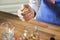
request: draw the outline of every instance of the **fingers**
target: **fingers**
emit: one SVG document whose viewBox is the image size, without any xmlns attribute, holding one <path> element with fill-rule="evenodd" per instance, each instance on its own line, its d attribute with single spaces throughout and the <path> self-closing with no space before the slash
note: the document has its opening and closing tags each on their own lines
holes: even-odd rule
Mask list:
<svg viewBox="0 0 60 40">
<path fill-rule="evenodd" d="M 24 18 L 28 18 L 32 13 L 29 13 L 23 16 L 26 17 Z"/>
<path fill-rule="evenodd" d="M 18 14 L 19 18 L 23 21 L 27 21 L 33 18 L 34 16 L 34 10 L 27 4 L 25 4 L 25 6 L 24 4 L 20 10 L 18 10 Z"/>
<path fill-rule="evenodd" d="M 33 10 L 20 14 L 27 18 L 28 16 L 33 15 L 34 15 L 34 10 Z"/>
<path fill-rule="evenodd" d="M 26 12 L 22 12 L 21 15 L 23 15 L 23 16 L 29 13 L 31 11 L 24 11 Z"/>
<path fill-rule="evenodd" d="M 24 20 L 27 21 L 33 18 L 33 15 L 30 13 L 22 18 L 26 19 Z"/>
<path fill-rule="evenodd" d="M 19 11 L 18 15 L 21 21 L 26 21 L 30 20 L 33 16 L 34 15 L 30 12 L 31 13 L 22 14 L 24 13 L 19 10 L 18 13 Z"/>
<path fill-rule="evenodd" d="M 25 21 L 25 20 L 21 14 L 23 13 L 19 10 L 18 11 L 18 15 L 21 21 Z"/>
<path fill-rule="evenodd" d="M 24 15 L 30 12 L 30 8 L 31 9 L 29 5 L 27 4 L 23 5 L 23 8 L 20 10 L 24 13 L 21 14 Z"/>
</svg>

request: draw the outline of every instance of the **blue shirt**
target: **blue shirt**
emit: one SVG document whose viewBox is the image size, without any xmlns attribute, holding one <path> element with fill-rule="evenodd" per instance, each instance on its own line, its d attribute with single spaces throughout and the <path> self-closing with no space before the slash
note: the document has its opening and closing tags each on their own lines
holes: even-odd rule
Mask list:
<svg viewBox="0 0 60 40">
<path fill-rule="evenodd" d="M 54 4 L 50 3 L 45 0 L 41 0 L 41 4 L 39 10 L 36 15 L 36 20 L 41 21 L 42 21 L 54 24 L 60 25 L 60 0 L 56 0 L 55 2 L 57 3 Z"/>
</svg>

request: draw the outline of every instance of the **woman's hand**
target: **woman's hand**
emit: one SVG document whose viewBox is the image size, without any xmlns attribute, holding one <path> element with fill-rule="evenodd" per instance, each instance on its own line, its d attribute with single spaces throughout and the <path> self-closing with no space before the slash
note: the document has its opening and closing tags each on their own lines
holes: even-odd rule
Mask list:
<svg viewBox="0 0 60 40">
<path fill-rule="evenodd" d="M 28 4 L 24 4 L 18 12 L 18 14 L 19 18 L 23 21 L 28 21 L 33 18 L 34 18 L 34 11 Z"/>
</svg>

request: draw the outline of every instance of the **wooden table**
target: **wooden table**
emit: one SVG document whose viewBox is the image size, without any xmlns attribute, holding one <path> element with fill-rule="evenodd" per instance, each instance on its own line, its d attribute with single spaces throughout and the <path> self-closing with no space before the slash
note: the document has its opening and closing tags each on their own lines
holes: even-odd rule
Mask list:
<svg viewBox="0 0 60 40">
<path fill-rule="evenodd" d="M 54 36 L 56 40 L 60 40 L 60 26 L 51 24 L 45 23 L 47 22 L 37 21 L 33 19 L 27 22 L 24 22 L 20 21 L 19 17 L 15 15 L 8 14 L 4 12 L 0 12 L 0 24 L 3 22 L 11 22 L 15 27 L 15 36 L 19 37 L 23 32 L 24 28 L 25 27 L 32 32 L 33 29 L 31 29 L 35 26 L 37 26 L 40 31 L 40 39 L 43 40 L 49 40 L 51 36 Z M 1 36 L 0 38 L 1 40 Z"/>
</svg>

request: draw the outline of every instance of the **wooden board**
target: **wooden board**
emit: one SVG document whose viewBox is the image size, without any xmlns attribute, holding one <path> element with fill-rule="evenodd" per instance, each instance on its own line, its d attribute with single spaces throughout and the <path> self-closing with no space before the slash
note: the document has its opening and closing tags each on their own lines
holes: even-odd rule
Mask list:
<svg viewBox="0 0 60 40">
<path fill-rule="evenodd" d="M 45 22 L 33 20 L 33 19 L 27 22 L 24 22 L 20 21 L 19 17 L 15 15 L 8 14 L 4 12 L 0 12 L 0 21 L 1 19 L 0 24 L 4 21 L 5 22 L 10 22 L 16 27 L 15 30 L 15 36 L 20 36 L 23 32 L 24 27 L 27 27 L 29 31 L 30 29 L 31 33 L 33 29 L 31 29 L 35 26 L 37 26 L 40 31 L 40 39 L 43 40 L 49 40 L 51 36 L 54 36 L 56 40 L 60 40 L 60 26 L 51 24 L 49 24 Z M 1 40 L 1 36 L 0 38 Z"/>
</svg>

